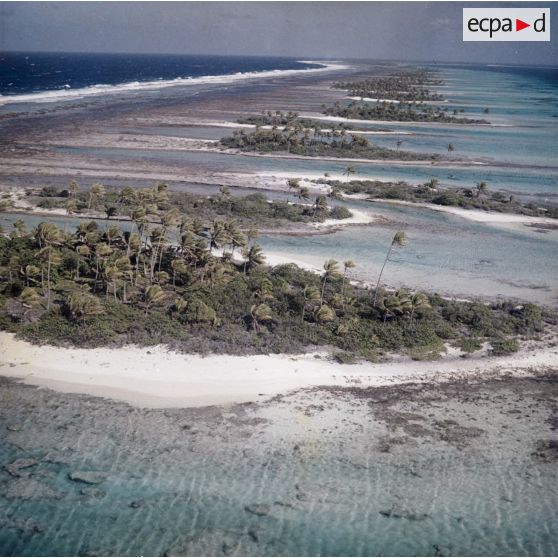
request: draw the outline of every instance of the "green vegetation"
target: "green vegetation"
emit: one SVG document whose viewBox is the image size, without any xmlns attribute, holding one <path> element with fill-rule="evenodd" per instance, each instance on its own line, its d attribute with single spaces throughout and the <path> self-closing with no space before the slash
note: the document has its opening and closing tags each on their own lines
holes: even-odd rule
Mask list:
<svg viewBox="0 0 558 558">
<path fill-rule="evenodd" d="M 431 105 L 423 106 L 410 103 L 378 102 L 352 101 L 343 107 L 340 102 L 335 102 L 333 106 L 325 108 L 324 115 L 363 120 L 369 120 L 415 122 L 433 122 L 463 124 L 490 124 L 485 119 L 474 119 L 459 117 L 455 115 L 450 115 L 448 106 L 443 108 Z"/>
<path fill-rule="evenodd" d="M 496 356 L 508 355 L 517 352 L 520 348 L 517 340 L 512 338 L 513 339 L 499 339 L 491 341 L 491 346 L 492 348 L 491 353 Z"/>
<path fill-rule="evenodd" d="M 442 100 L 441 96 L 431 93 L 427 86 L 441 84 L 430 72 L 420 70 L 413 72 L 406 72 L 386 77 L 374 77 L 358 81 L 340 82 L 334 83 L 334 88 L 348 89 L 351 97 L 360 97 L 361 101 L 355 101 L 342 105 L 339 101 L 330 107 L 322 106 L 326 115 L 362 120 L 400 121 L 409 122 L 434 122 L 464 124 L 489 124 L 487 120 L 458 117 L 459 113 L 464 113 L 463 109 L 455 109 L 450 115 L 450 108 L 423 104 Z M 365 98 L 378 100 L 366 102 Z"/>
<path fill-rule="evenodd" d="M 234 220 L 201 221 L 197 213 L 185 216 L 177 207 L 167 208 L 164 190 L 155 189 L 148 203 L 138 194 L 129 208 L 132 218 L 131 230 L 123 230 L 114 222 L 82 222 L 75 231 L 67 234 L 51 223 L 42 223 L 29 232 L 21 221 L 0 237 L 0 327 L 38 343 L 69 344 L 85 347 L 167 343 L 178 350 L 203 353 L 211 351 L 238 354 L 295 352 L 318 346 L 338 348 L 337 359 L 349 362 L 357 358 L 376 360 L 389 351 L 405 352 L 416 358 L 434 358 L 449 340 L 455 344 L 468 337 L 495 341 L 494 350 L 502 351 L 506 340 L 542 331 L 546 317 L 538 306 L 509 304 L 487 305 L 477 302 L 458 302 L 402 289 L 392 293 L 355 287 L 349 280 L 353 262 L 326 261 L 322 275 L 306 272 L 291 264 L 268 268 L 260 247 L 255 243 L 256 231 L 244 234 Z M 91 200 L 92 207 L 101 199 L 98 187 Z"/>
<path fill-rule="evenodd" d="M 222 186 L 218 195 L 206 196 L 169 191 L 165 184 L 161 184 L 155 189 L 146 189 L 142 190 L 126 187 L 120 190 L 106 188 L 100 184 L 94 184 L 88 192 L 80 192 L 76 185 L 72 194 L 69 189 L 63 189 L 50 186 L 34 192 L 29 190 L 27 201 L 42 209 L 65 208 L 68 214 L 81 214 L 102 213 L 106 219 L 116 221 L 133 219 L 135 211 L 144 211 L 147 221 L 157 221 L 157 212 L 175 208 L 185 214 L 194 214 L 200 219 L 208 221 L 215 219 L 236 219 L 241 228 L 266 227 L 277 227 L 277 224 L 322 222 L 327 219 L 345 219 L 353 216 L 348 209 L 339 207 L 330 208 L 324 196 L 317 196 L 312 199 L 307 189 L 305 197 L 298 197 L 305 205 L 278 201 L 270 201 L 260 192 L 241 197 L 232 196 L 228 187 Z"/>
<path fill-rule="evenodd" d="M 258 128 L 252 132 L 247 132 L 243 130 L 235 130 L 232 136 L 224 137 L 220 141 L 224 147 L 238 149 L 245 152 L 282 152 L 309 157 L 323 156 L 345 158 L 389 159 L 404 160 L 440 160 L 440 155 L 413 153 L 385 148 L 377 146 L 368 140 L 364 135 L 356 133 L 349 133 L 343 128 L 323 129 L 319 126 L 308 128 L 296 124 L 282 128 L 275 126 L 271 130 Z"/>
<path fill-rule="evenodd" d="M 394 76 L 368 78 L 363 80 L 355 81 L 336 82 L 333 86 L 335 88 L 348 90 L 350 96 L 396 100 L 404 102 L 442 101 L 443 97 L 430 91 L 427 86 L 433 86 L 442 84 L 439 80 L 435 79 L 434 75 L 430 72 L 421 70 L 400 73 Z"/>
<path fill-rule="evenodd" d="M 330 197 L 337 199 L 342 191 L 348 194 L 365 194 L 371 199 L 398 200 L 410 202 L 419 202 L 468 209 L 476 209 L 496 212 L 517 214 L 540 217 L 558 218 L 558 207 L 536 205 L 532 202 L 524 203 L 518 200 L 512 195 L 505 194 L 499 191 L 491 192 L 486 182 L 482 181 L 470 188 L 440 188 L 437 180 L 433 179 L 419 186 L 414 186 L 405 182 L 388 182 L 364 180 L 354 180 L 347 182 L 323 178 L 318 181 L 331 187 Z"/>
<path fill-rule="evenodd" d="M 315 119 L 305 118 L 301 118 L 297 112 L 290 112 L 284 113 L 278 110 L 276 111 L 263 111 L 258 115 L 251 115 L 239 118 L 237 122 L 241 124 L 250 124 L 259 127 L 267 126 L 276 127 L 297 127 L 301 129 L 313 129 L 318 128 L 318 130 L 324 127 L 324 122 Z M 327 127 L 332 130 L 340 131 L 350 129 L 346 124 L 331 124 L 327 123 Z"/>
</svg>

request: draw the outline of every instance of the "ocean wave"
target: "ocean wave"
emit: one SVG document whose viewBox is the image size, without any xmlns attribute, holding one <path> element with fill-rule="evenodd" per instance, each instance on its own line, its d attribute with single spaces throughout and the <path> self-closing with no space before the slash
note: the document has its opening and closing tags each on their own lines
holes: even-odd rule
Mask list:
<svg viewBox="0 0 558 558">
<path fill-rule="evenodd" d="M 91 96 L 126 92 L 131 91 L 152 90 L 183 85 L 189 85 L 230 83 L 243 80 L 313 73 L 344 69 L 350 67 L 344 64 L 309 61 L 299 61 L 303 63 L 320 65 L 320 68 L 315 68 L 280 70 L 270 70 L 247 72 L 237 72 L 233 74 L 214 75 L 180 78 L 168 80 L 157 80 L 142 82 L 136 81 L 113 85 L 99 84 L 73 90 L 67 88 L 20 95 L 0 96 L 0 106 L 8 104 L 21 103 L 44 103 L 79 99 Z"/>
</svg>

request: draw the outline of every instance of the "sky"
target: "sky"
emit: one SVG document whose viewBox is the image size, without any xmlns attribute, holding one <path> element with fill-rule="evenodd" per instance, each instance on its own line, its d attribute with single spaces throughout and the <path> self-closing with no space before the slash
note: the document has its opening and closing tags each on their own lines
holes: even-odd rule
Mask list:
<svg viewBox="0 0 558 558">
<path fill-rule="evenodd" d="M 556 45 L 558 28 L 558 2 L 489 2 L 485 3 L 457 2 L 392 2 L 0 2 L 0 51 L 116 52 L 284 56 L 304 58 L 350 58 L 558 65 L 558 49 Z M 462 7 L 551 7 L 551 42 L 525 42 L 495 43 L 462 41 Z"/>
</svg>

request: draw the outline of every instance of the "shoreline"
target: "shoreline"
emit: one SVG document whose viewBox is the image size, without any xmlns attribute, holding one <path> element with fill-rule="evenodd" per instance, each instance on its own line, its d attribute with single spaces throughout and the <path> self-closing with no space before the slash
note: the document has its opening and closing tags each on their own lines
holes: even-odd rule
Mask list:
<svg viewBox="0 0 558 558">
<path fill-rule="evenodd" d="M 403 200 L 376 199 L 364 198 L 356 198 L 359 199 L 365 199 L 372 203 L 385 203 L 389 204 L 423 208 L 453 215 L 476 222 L 492 224 L 529 224 L 533 226 L 538 224 L 543 225 L 554 225 L 558 229 L 558 220 L 547 217 L 541 217 L 511 213 L 502 213 L 494 211 L 486 211 L 475 209 L 467 209 L 459 207 L 445 206 L 420 202 L 411 202 Z M 347 199 L 351 199 L 351 196 L 346 196 Z"/>
<path fill-rule="evenodd" d="M 534 369 L 550 368 L 558 365 L 558 347 L 524 346 L 520 352 L 504 357 L 460 358 L 448 357 L 435 361 L 408 361 L 377 363 L 341 364 L 324 359 L 327 353 L 321 351 L 307 354 L 255 355 L 242 356 L 220 355 L 203 356 L 173 352 L 164 346 L 84 349 L 34 345 L 15 338 L 15 334 L 0 331 L 0 375 L 28 384 L 67 393 L 78 393 L 123 401 L 137 407 L 160 408 L 180 408 L 238 404 L 268 400 L 278 395 L 316 386 L 363 387 L 375 387 L 408 383 L 434 383 L 470 377 L 508 374 L 525 375 Z"/>
<path fill-rule="evenodd" d="M 214 84 L 225 84 L 254 79 L 262 79 L 312 74 L 351 69 L 349 65 L 320 61 L 304 61 L 300 60 L 299 63 L 319 65 L 319 68 L 310 68 L 279 70 L 265 70 L 240 73 L 202 76 L 140 82 L 130 82 L 111 85 L 92 85 L 73 90 L 66 90 L 42 91 L 38 93 L 30 93 L 0 97 L 0 106 L 13 104 L 62 102 L 69 100 L 77 100 L 94 96 L 118 94 L 133 91 L 147 91 L 187 85 Z"/>
</svg>

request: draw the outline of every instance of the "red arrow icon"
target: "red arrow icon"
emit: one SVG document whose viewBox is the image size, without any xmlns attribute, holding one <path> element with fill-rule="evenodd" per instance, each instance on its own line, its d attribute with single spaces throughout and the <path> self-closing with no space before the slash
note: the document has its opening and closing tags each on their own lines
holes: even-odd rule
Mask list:
<svg viewBox="0 0 558 558">
<path fill-rule="evenodd" d="M 519 31 L 520 31 L 530 26 L 531 25 L 521 20 L 516 18 L 516 32 Z"/>
</svg>

